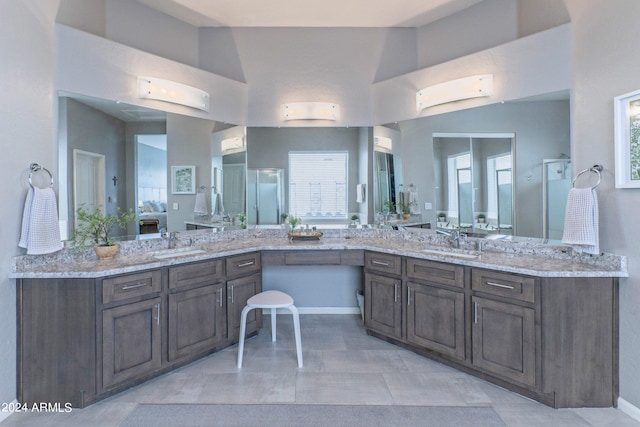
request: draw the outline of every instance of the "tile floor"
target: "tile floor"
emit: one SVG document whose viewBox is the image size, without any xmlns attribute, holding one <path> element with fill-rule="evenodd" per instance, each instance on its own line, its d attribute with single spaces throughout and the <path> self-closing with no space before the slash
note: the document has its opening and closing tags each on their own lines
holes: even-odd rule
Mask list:
<svg viewBox="0 0 640 427">
<path fill-rule="evenodd" d="M 265 326 L 259 335 L 246 341 L 243 370 L 236 369 L 237 345 L 229 348 L 81 410 L 75 409 L 69 414 L 20 413 L 10 416 L 1 423 L 1 427 L 20 426 L 105 426 L 118 426 L 139 403 L 208 403 L 241 404 L 249 403 L 405 405 L 454 406 L 492 406 L 507 426 L 598 426 L 640 426 L 638 422 L 615 408 L 553 409 L 491 384 L 372 337 L 367 336 L 358 315 L 301 315 L 301 321 L 304 368 L 297 368 L 291 316 L 278 315 L 278 341 L 272 344 L 270 336 L 269 316 L 265 316 Z M 482 426 L 481 419 L 475 426 Z"/>
</svg>

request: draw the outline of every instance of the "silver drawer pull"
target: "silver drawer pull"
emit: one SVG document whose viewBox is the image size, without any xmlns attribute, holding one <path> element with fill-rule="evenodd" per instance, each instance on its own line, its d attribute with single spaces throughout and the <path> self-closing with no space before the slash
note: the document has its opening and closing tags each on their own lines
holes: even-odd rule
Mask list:
<svg viewBox="0 0 640 427">
<path fill-rule="evenodd" d="M 248 262 L 242 263 L 237 265 L 238 268 L 243 267 L 245 267 L 250 266 L 254 264 L 254 261 L 250 261 Z"/>
<path fill-rule="evenodd" d="M 374 260 L 372 260 L 372 264 L 377 265 L 384 266 L 388 267 L 389 265 L 389 263 L 382 262 Z"/>
<path fill-rule="evenodd" d="M 121 290 L 127 290 L 139 288 L 144 287 L 149 285 L 145 282 L 140 282 L 142 283 L 138 283 L 131 285 L 126 285 L 121 288 Z"/>
<path fill-rule="evenodd" d="M 486 282 L 487 285 L 495 287 L 507 289 L 512 290 L 516 289 L 515 288 L 514 286 L 501 284 L 500 283 L 490 282 Z"/>
</svg>

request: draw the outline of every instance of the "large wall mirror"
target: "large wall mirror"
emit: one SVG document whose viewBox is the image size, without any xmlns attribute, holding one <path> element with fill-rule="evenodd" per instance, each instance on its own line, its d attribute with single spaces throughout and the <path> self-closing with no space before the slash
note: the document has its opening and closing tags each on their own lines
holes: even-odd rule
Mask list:
<svg viewBox="0 0 640 427">
<path fill-rule="evenodd" d="M 418 183 L 421 199 L 430 207 L 423 210 L 423 217 L 442 228 L 462 227 L 469 231 L 526 237 L 561 239 L 565 203 L 571 177 L 570 160 L 570 115 L 569 92 L 564 91 L 531 98 L 405 121 L 397 124 L 402 136 L 403 181 Z M 438 220 L 437 214 L 443 214 L 442 220 Z"/>
<path fill-rule="evenodd" d="M 515 139 L 515 134 L 458 134 L 436 133 L 433 137 L 433 145 L 435 188 L 435 203 L 437 227 L 447 229 L 459 229 L 477 233 L 513 235 L 515 228 L 513 210 L 513 150 Z"/>
<path fill-rule="evenodd" d="M 214 133 L 235 127 L 227 124 L 69 93 L 59 93 L 58 171 L 59 177 L 59 208 L 63 240 L 72 236 L 77 208 L 82 205 L 90 209 L 98 208 L 109 214 L 130 209 L 136 211 L 143 225 L 132 223 L 127 230 L 119 232 L 121 238 L 159 232 L 164 229 L 171 231 L 185 230 L 186 224 L 204 213 L 208 215 L 216 212 L 214 187 L 217 179 L 222 182 L 222 165 L 218 176 L 212 164 L 211 140 Z M 172 188 L 172 172 L 176 166 L 196 172 L 192 175 L 194 191 L 182 192 Z M 229 206 L 235 206 L 233 201 L 229 201 Z M 205 201 L 204 210 L 200 201 Z"/>
</svg>

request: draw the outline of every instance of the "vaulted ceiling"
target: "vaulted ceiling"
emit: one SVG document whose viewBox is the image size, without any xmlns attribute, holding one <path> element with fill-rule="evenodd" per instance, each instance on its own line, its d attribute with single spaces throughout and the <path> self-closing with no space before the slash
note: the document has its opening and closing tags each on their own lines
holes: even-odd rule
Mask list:
<svg viewBox="0 0 640 427">
<path fill-rule="evenodd" d="M 481 1 L 477 0 L 319 0 L 312 1 L 290 0 L 137 0 L 138 2 L 197 27 L 381 27 L 416 27 L 424 25 L 460 11 Z"/>
</svg>

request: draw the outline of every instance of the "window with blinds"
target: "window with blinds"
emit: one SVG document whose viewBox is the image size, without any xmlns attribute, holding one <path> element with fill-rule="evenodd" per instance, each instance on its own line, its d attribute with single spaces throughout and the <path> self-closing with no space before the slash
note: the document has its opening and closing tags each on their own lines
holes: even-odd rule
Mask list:
<svg viewBox="0 0 640 427">
<path fill-rule="evenodd" d="M 297 217 L 323 219 L 343 219 L 347 217 L 347 186 L 348 152 L 289 152 L 289 213 Z"/>
</svg>

